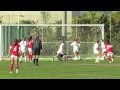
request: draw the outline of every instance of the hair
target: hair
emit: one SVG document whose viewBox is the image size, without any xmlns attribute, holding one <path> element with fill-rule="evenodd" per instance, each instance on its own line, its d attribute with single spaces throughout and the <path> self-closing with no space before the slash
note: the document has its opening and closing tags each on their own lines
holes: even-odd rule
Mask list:
<svg viewBox="0 0 120 90">
<path fill-rule="evenodd" d="M 17 44 L 18 40 L 15 38 L 13 43 L 14 45 L 12 49 L 12 51 Z"/>
<path fill-rule="evenodd" d="M 99 43 L 99 42 L 98 38 L 96 42 Z"/>
<path fill-rule="evenodd" d="M 105 40 L 107 41 L 105 42 L 110 44 L 110 41 L 109 40 Z"/>
<path fill-rule="evenodd" d="M 26 39 L 26 38 L 25 36 L 24 38 L 21 39 L 25 41 Z"/>
<path fill-rule="evenodd" d="M 15 37 L 14 42 L 15 43 L 19 42 L 18 41 Z"/>
<path fill-rule="evenodd" d="M 29 42 L 32 38 L 32 37 L 31 35 L 29 38 Z"/>
<path fill-rule="evenodd" d="M 39 37 L 40 36 L 36 36 L 37 40 Z"/>
<path fill-rule="evenodd" d="M 16 40 L 19 42 L 21 42 L 21 39 Z"/>
<path fill-rule="evenodd" d="M 77 38 L 75 38 L 75 41 L 77 41 Z"/>
<path fill-rule="evenodd" d="M 102 39 L 100 40 L 104 42 L 104 40 Z"/>
</svg>

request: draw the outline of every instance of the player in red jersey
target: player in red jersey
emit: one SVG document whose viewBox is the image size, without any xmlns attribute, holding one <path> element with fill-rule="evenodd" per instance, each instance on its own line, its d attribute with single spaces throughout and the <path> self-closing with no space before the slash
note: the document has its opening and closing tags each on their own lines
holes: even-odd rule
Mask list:
<svg viewBox="0 0 120 90">
<path fill-rule="evenodd" d="M 107 52 L 108 60 L 110 63 L 113 62 L 113 47 L 108 40 L 106 44 L 105 45 L 105 47 Z"/>
<path fill-rule="evenodd" d="M 14 39 L 14 43 L 11 44 L 8 52 L 8 57 L 9 57 L 11 53 L 10 67 L 10 73 L 12 73 L 13 69 L 13 65 L 15 61 L 16 67 L 16 73 L 18 73 L 18 67 L 19 69 L 18 61 L 20 49 L 19 42 L 18 44 L 17 39 Z"/>
<path fill-rule="evenodd" d="M 29 51 L 28 57 L 30 62 L 32 62 L 32 57 L 33 55 L 32 54 L 33 42 L 32 36 L 29 37 L 28 46 L 28 53 Z"/>
</svg>

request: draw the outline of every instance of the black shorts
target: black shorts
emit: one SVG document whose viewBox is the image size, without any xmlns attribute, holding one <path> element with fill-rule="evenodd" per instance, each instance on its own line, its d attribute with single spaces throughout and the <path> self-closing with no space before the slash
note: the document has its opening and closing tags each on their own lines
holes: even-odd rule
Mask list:
<svg viewBox="0 0 120 90">
<path fill-rule="evenodd" d="M 40 55 L 40 48 L 33 48 L 33 55 Z"/>
</svg>

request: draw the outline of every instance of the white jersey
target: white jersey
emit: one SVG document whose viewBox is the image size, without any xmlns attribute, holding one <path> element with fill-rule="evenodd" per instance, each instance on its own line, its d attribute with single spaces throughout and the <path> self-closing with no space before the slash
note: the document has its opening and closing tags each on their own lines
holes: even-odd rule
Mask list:
<svg viewBox="0 0 120 90">
<path fill-rule="evenodd" d="M 20 48 L 22 52 L 26 52 L 27 41 L 22 41 L 18 44 L 20 44 Z"/>
<path fill-rule="evenodd" d="M 104 42 L 101 42 L 101 46 L 102 52 L 105 52 L 106 51 L 105 44 Z"/>
<path fill-rule="evenodd" d="M 101 42 L 101 48 L 104 49 L 105 47 L 105 46 L 104 42 Z"/>
<path fill-rule="evenodd" d="M 99 47 L 98 43 L 95 43 L 93 48 L 94 54 L 98 54 L 99 52 L 98 47 L 99 49 Z"/>
<path fill-rule="evenodd" d="M 73 52 L 79 52 L 80 46 L 80 44 L 75 41 L 69 45 L 73 46 Z"/>
<path fill-rule="evenodd" d="M 65 45 L 66 44 L 62 43 L 59 48 L 57 52 L 57 53 L 62 54 L 66 53 L 64 52 L 65 50 Z"/>
</svg>

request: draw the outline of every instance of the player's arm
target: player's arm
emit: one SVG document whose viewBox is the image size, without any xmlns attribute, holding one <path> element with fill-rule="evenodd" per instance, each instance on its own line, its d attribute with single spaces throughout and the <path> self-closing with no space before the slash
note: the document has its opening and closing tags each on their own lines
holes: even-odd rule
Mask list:
<svg viewBox="0 0 120 90">
<path fill-rule="evenodd" d="M 10 56 L 11 52 L 11 45 L 8 51 L 8 58 Z"/>
<path fill-rule="evenodd" d="M 111 45 L 111 48 L 113 48 L 113 45 Z"/>
<path fill-rule="evenodd" d="M 19 50 L 20 56 L 22 54 L 21 47 L 19 45 Z"/>
<path fill-rule="evenodd" d="M 78 43 L 79 48 L 80 47 L 80 43 Z"/>
<path fill-rule="evenodd" d="M 69 44 L 72 46 L 75 44 L 73 43 Z"/>
</svg>

